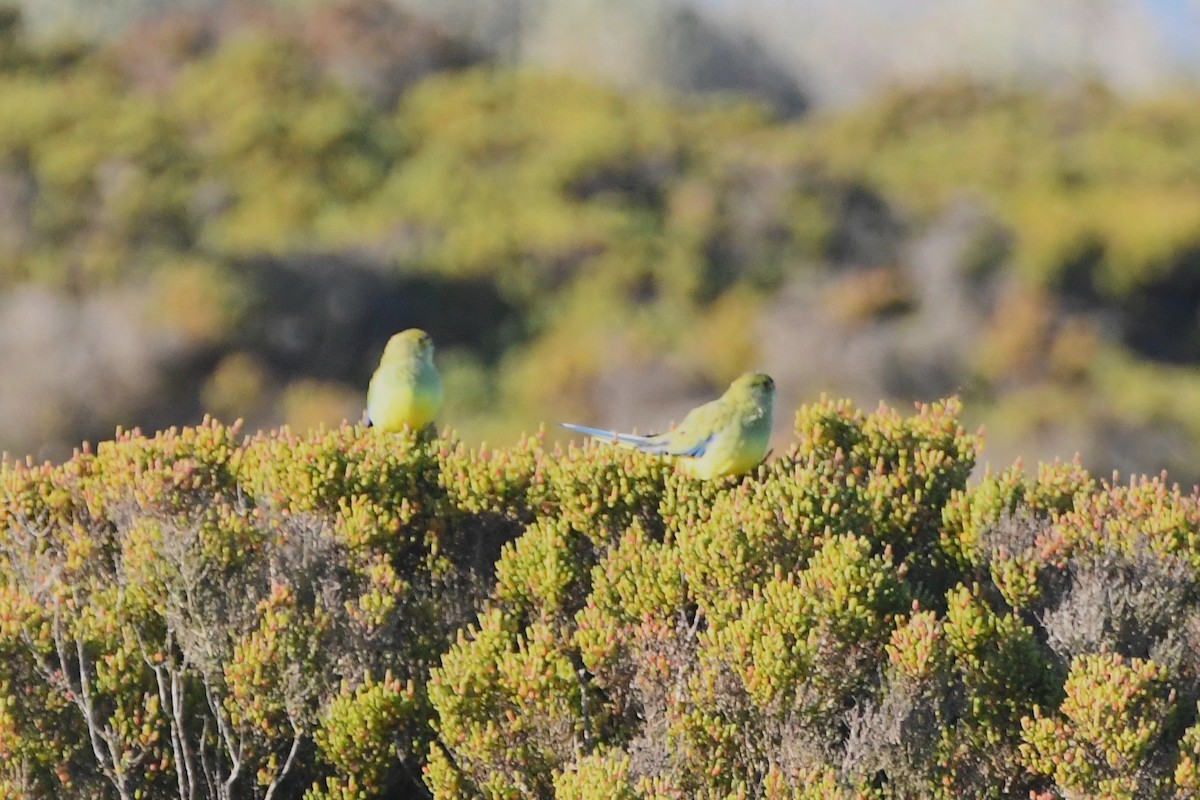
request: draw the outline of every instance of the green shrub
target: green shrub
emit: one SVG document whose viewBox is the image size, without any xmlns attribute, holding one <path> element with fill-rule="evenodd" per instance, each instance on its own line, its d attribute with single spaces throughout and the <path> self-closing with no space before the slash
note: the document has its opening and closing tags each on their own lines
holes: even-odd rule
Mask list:
<svg viewBox="0 0 1200 800">
<path fill-rule="evenodd" d="M 1127 660 L 1116 654 L 1092 654 L 1074 660 L 1064 686 L 1065 696 L 1056 716 L 1045 716 L 1036 708 L 1033 717 L 1023 720 L 1022 758 L 1033 770 L 1052 777 L 1059 788 L 1075 796 L 1122 798 L 1153 796 L 1167 785 L 1160 764 L 1153 764 L 1152 755 L 1165 730 L 1171 727 L 1175 698 L 1171 696 L 1166 671 L 1151 661 L 1136 659 Z"/>
<path fill-rule="evenodd" d="M 147 438 L 129 433 L 58 466 L 3 465 L 2 541 L 4 629 L 6 699 L 4 737 L 22 758 L 5 777 L 31 796 L 52 796 L 65 791 L 125 797 L 206 794 L 235 797 L 292 792 L 314 781 L 327 796 L 376 795 L 409 774 L 418 775 L 429 740 L 428 670 L 469 616 L 485 583 L 451 543 L 454 519 L 481 535 L 498 524 L 455 506 L 439 485 L 439 454 L 457 449 L 453 442 L 384 435 L 351 426 L 299 436 L 288 431 L 242 439 L 235 429 L 208 423 Z"/>
<path fill-rule="evenodd" d="M 1198 500 L 1157 478 L 1105 484 L 1072 463 L 993 473 L 968 482 L 981 442 L 961 427 L 955 402 L 920 407 L 911 417 L 826 400 L 798 410 L 795 446 L 749 475 L 701 484 L 661 459 L 603 445 L 548 451 L 536 436 L 507 449 L 468 448 L 448 434 L 387 434 L 353 425 L 299 434 L 286 429 L 248 437 L 214 422 L 157 434 L 123 433 L 58 465 L 5 462 L 0 468 L 0 765 L 2 791 L 22 797 L 296 797 L 363 800 L 423 789 L 438 798 L 603 797 L 1184 797 L 1196 791 L 1200 645 Z"/>
</svg>

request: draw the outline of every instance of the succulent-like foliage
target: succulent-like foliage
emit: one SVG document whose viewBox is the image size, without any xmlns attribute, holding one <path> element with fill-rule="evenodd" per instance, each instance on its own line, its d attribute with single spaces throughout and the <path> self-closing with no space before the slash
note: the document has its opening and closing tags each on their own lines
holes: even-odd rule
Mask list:
<svg viewBox="0 0 1200 800">
<path fill-rule="evenodd" d="M 317 796 L 371 796 L 417 778 L 429 740 L 428 668 L 472 615 L 487 573 L 476 571 L 471 550 L 455 537 L 465 530 L 482 540 L 506 536 L 514 523 L 458 505 L 442 483 L 441 458 L 459 449 L 452 441 L 385 435 L 350 426 L 300 436 L 286 430 L 244 439 L 236 429 L 209 423 L 148 437 L 130 432 L 57 466 L 3 464 L 0 510 L 0 595 L 6 707 L 1 734 L 19 760 L 9 762 L 7 778 L 32 797 L 71 792 L 118 796 L 293 797 L 311 783 Z"/>
<path fill-rule="evenodd" d="M 1161 773 L 1164 763 L 1154 764 L 1155 749 L 1164 733 L 1171 728 L 1175 696 L 1170 690 L 1167 671 L 1150 660 L 1124 658 L 1111 653 L 1082 656 L 1073 662 L 1064 686 L 1065 694 L 1057 715 L 1045 716 L 1036 708 L 1033 717 L 1023 720 L 1022 758 L 1033 770 L 1052 777 L 1061 790 L 1075 796 L 1125 798 L 1148 797 L 1164 786 Z"/>
<path fill-rule="evenodd" d="M 448 434 L 383 433 L 359 426 L 251 435 L 211 422 L 150 437 L 128 432 L 57 465 L 5 462 L 0 470 L 0 792 L 23 797 L 367 799 L 415 793 L 442 798 L 630 798 L 1189 797 L 1200 787 L 1200 591 L 1200 501 L 1159 479 L 1100 483 L 1074 463 L 992 473 L 968 482 L 981 442 L 959 425 L 955 402 L 923 406 L 911 417 L 823 400 L 797 413 L 797 442 L 785 454 L 741 478 L 697 483 L 654 456 L 600 446 L 547 451 L 539 435 L 502 449 L 468 449 Z"/>
</svg>

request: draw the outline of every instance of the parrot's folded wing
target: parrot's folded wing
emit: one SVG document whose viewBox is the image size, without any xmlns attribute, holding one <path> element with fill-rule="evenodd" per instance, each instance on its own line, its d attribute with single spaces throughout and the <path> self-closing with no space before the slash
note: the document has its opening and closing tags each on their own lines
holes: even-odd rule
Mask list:
<svg viewBox="0 0 1200 800">
<path fill-rule="evenodd" d="M 671 442 L 665 450 L 665 452 L 671 455 L 694 457 L 698 458 L 703 456 L 710 442 L 715 437 L 711 434 L 703 438 L 677 442 Z"/>
<path fill-rule="evenodd" d="M 571 423 L 562 422 L 561 426 L 570 430 L 588 435 L 600 440 L 612 443 L 618 443 L 648 452 L 661 452 L 665 451 L 665 445 L 657 440 L 657 437 L 643 436 L 628 434 Z"/>
<path fill-rule="evenodd" d="M 667 444 L 665 452 L 672 455 L 701 458 L 715 437 L 724 419 L 727 415 L 725 407 L 719 399 L 692 409 L 674 429 L 662 435 Z"/>
</svg>

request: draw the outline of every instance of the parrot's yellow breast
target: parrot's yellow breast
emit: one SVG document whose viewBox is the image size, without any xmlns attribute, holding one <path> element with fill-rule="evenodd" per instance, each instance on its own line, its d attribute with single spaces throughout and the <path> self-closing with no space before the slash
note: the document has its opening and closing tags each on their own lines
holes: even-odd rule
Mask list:
<svg viewBox="0 0 1200 800">
<path fill-rule="evenodd" d="M 703 455 L 695 458 L 683 458 L 679 459 L 686 471 L 696 479 L 708 480 L 721 476 L 745 474 L 754 468 L 765 458 L 767 446 L 766 436 L 735 436 L 716 437 Z"/>
<path fill-rule="evenodd" d="M 373 425 L 384 431 L 399 431 L 406 425 L 414 430 L 419 429 L 432 422 L 440 409 L 442 398 L 441 382 L 436 372 L 423 370 L 389 369 L 381 367 L 373 377 L 368 388 L 367 413 Z"/>
</svg>

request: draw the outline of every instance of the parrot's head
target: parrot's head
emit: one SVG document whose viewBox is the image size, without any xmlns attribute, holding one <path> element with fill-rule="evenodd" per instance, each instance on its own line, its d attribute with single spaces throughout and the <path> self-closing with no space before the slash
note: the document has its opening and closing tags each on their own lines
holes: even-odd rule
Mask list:
<svg viewBox="0 0 1200 800">
<path fill-rule="evenodd" d="M 422 329 L 411 328 L 392 336 L 386 346 L 384 353 L 384 360 L 415 358 L 425 361 L 431 361 L 434 349 L 432 337 Z"/>
<path fill-rule="evenodd" d="M 772 378 L 764 373 L 755 372 L 743 374 L 730 385 L 729 393 L 743 394 L 751 398 L 756 405 L 769 407 L 773 400 L 775 384 Z"/>
</svg>

